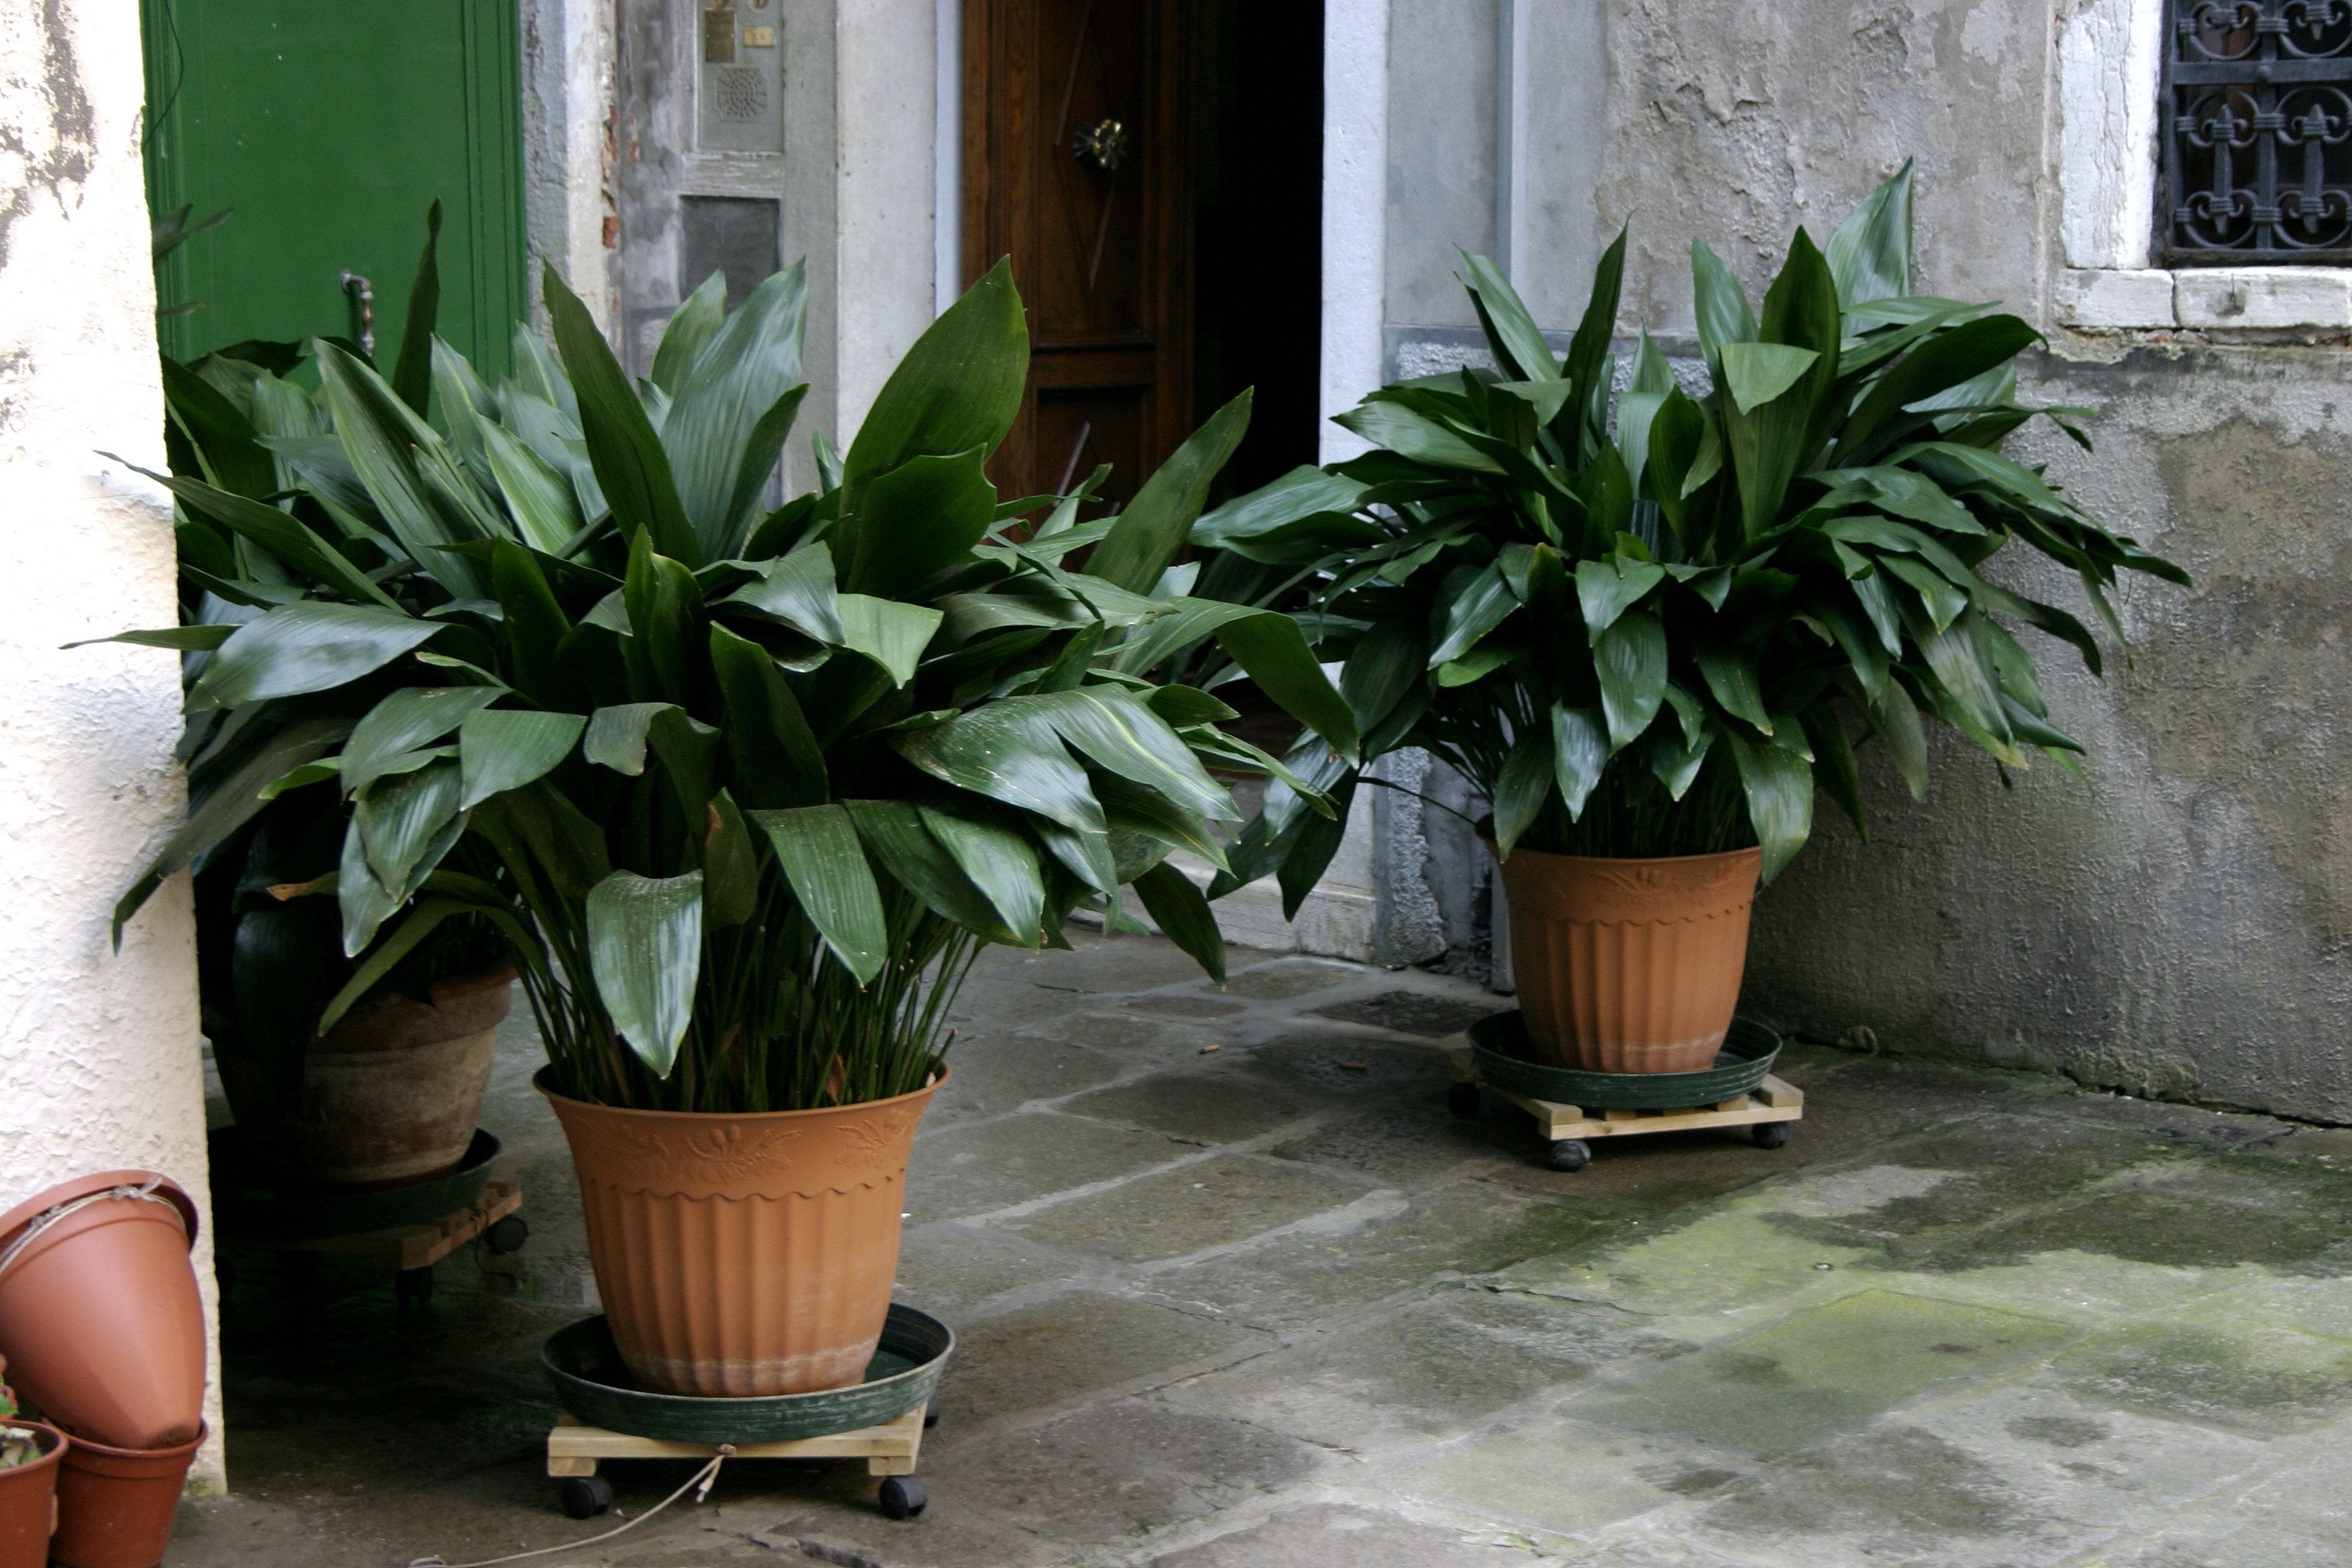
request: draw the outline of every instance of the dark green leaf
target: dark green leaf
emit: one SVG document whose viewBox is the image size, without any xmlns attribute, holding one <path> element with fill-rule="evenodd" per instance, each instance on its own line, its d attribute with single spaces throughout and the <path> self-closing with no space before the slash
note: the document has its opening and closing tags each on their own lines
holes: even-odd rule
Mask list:
<svg viewBox="0 0 2352 1568">
<path fill-rule="evenodd" d="M 699 541 L 683 509 L 667 452 L 629 382 L 590 314 L 549 267 L 544 273 L 542 294 L 566 375 L 577 399 L 580 421 L 595 479 L 625 537 L 646 537 L 656 552 L 693 569 L 704 561 Z"/>
<path fill-rule="evenodd" d="M 377 778 L 390 773 L 408 771 L 400 760 L 457 730 L 466 718 L 497 700 L 501 691 L 479 687 L 406 688 L 383 698 L 354 727 L 340 761 L 343 793 L 356 795 Z"/>
<path fill-rule="evenodd" d="M 436 258 L 437 240 L 442 222 L 442 205 L 437 198 L 430 205 L 426 219 L 427 234 L 413 283 L 391 384 L 402 400 L 420 419 L 427 416 L 432 388 L 431 346 L 436 324 L 440 291 Z"/>
<path fill-rule="evenodd" d="M 1767 883 L 1775 878 L 1810 837 L 1813 788 L 1811 768 L 1805 761 L 1777 746 L 1748 742 L 1735 731 L 1725 732 L 1739 771 L 1749 816 L 1762 851 L 1761 877 Z"/>
<path fill-rule="evenodd" d="M 1214 917 L 1199 888 L 1177 868 L 1164 861 L 1134 879 L 1134 888 L 1148 912 L 1163 935 L 1198 962 L 1214 982 L 1222 984 L 1225 977 L 1225 954 L 1223 938 Z"/>
<path fill-rule="evenodd" d="M 459 725 L 459 752 L 463 785 L 460 808 L 469 809 L 495 795 L 524 786 L 556 768 L 580 742 L 586 721 L 583 716 L 571 713 L 510 710 L 487 710 L 467 714 Z"/>
<path fill-rule="evenodd" d="M 980 808 L 968 809 L 925 805 L 919 808 L 923 824 L 971 882 L 997 912 L 1012 941 L 1024 947 L 1036 947 L 1041 940 L 1045 894 L 1044 879 L 1029 840 L 995 814 Z"/>
<path fill-rule="evenodd" d="M 1703 649 L 1696 658 L 1708 689 L 1724 710 L 1752 724 L 1768 736 L 1774 728 L 1765 707 L 1755 662 L 1745 653 L 1724 649 Z"/>
<path fill-rule="evenodd" d="M 1622 750 L 1648 728 L 1664 699 L 1669 649 L 1665 631 L 1657 617 L 1644 612 L 1630 612 L 1619 618 L 1594 642 L 1592 655 L 1607 724 L 1609 752 Z"/>
<path fill-rule="evenodd" d="M 1526 730 L 1514 739 L 1494 788 L 1493 806 L 1495 839 L 1498 854 L 1507 858 L 1519 838 L 1538 816 L 1554 780 L 1553 739 L 1548 723 Z"/>
<path fill-rule="evenodd" d="M 420 620 L 395 610 L 373 606 L 305 601 L 280 606 L 239 627 L 212 657 L 189 700 L 190 708 L 233 707 L 268 699 L 331 689 L 373 672 L 446 629 L 446 624 Z"/>
<path fill-rule="evenodd" d="M 802 907 L 836 957 L 864 986 L 879 973 L 888 955 L 888 934 L 878 890 L 849 813 L 838 804 L 748 813 L 751 821 L 762 830 Z"/>
<path fill-rule="evenodd" d="M 830 789 L 825 759 L 784 676 L 763 648 L 715 624 L 709 630 L 710 658 L 729 719 L 726 739 L 733 758 L 733 776 L 746 804 L 755 807 L 812 805 L 827 800 Z"/>
<path fill-rule="evenodd" d="M 1246 390 L 1213 414 L 1146 481 L 1087 562 L 1089 574 L 1134 593 L 1148 593 L 1176 557 L 1202 507 L 1211 483 L 1239 445 L 1248 425 L 1253 395 Z"/>
<path fill-rule="evenodd" d="M 778 458 L 792 411 L 789 407 L 762 432 L 762 421 L 801 379 L 802 338 L 805 304 L 804 263 L 797 263 L 762 281 L 703 348 L 670 390 L 674 399 L 660 433 L 684 512 L 701 545 L 699 561 L 719 559 L 730 552 L 749 521 L 750 500 L 740 492 L 747 452 L 754 452 L 755 490 Z"/>
<path fill-rule="evenodd" d="M 584 902 L 589 960 L 598 995 L 616 1031 L 656 1078 L 667 1079 L 692 1018 L 694 996 L 702 963 L 702 872 L 657 879 L 617 870 L 596 885 Z"/>
<path fill-rule="evenodd" d="M 1024 318 L 1007 260 L 1001 260 L 923 333 L 887 380 L 850 447 L 840 477 L 855 501 L 864 481 L 916 456 L 947 456 L 976 449 L 992 454 L 1012 426 L 1020 405 L 1028 369 L 1028 340 Z"/>
<path fill-rule="evenodd" d="M 1591 792 L 1597 784 L 1610 755 L 1609 738 L 1599 717 L 1588 710 L 1555 704 L 1551 715 L 1553 776 L 1572 821 L 1580 818 Z"/>
<path fill-rule="evenodd" d="M 987 939 L 1018 944 L 1024 940 L 1004 919 L 929 828 L 917 806 L 900 800 L 843 801 L 868 853 L 887 875 L 907 889 L 937 914 Z"/>
<path fill-rule="evenodd" d="M 1912 240 L 1912 163 L 1907 159 L 1900 172 L 1874 189 L 1839 226 L 1827 247 L 1826 256 L 1842 303 L 1848 307 L 1873 300 L 1908 294 Z"/>
</svg>

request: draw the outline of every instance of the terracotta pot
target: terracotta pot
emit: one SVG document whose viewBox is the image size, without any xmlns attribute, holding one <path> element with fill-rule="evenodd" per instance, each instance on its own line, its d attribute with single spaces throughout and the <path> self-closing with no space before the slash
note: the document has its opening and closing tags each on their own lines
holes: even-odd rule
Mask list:
<svg viewBox="0 0 2352 1568">
<path fill-rule="evenodd" d="M 580 1183 L 595 1281 L 620 1353 L 637 1383 L 653 1391 L 703 1396 L 772 1395 L 836 1388 L 859 1382 L 878 1342 L 895 1279 L 908 1159 L 917 1123 L 947 1073 L 943 1067 L 928 1086 L 908 1095 L 835 1109 L 736 1115 L 647 1111 L 587 1104 L 555 1092 L 543 1070 L 536 1083 L 553 1107 L 570 1143 Z"/>
<path fill-rule="evenodd" d="M 145 1171 L 113 1171 L 62 1183 L 0 1218 L 0 1352 L 8 1356 L 13 1382 L 32 1405 L 71 1436 L 128 1447 L 158 1448 L 184 1443 L 199 1430 L 206 1367 L 204 1318 L 189 1253 L 197 1226 L 194 1207 L 180 1186 Z M 157 1184 L 149 1197 L 108 1194 L 152 1184 Z"/>
<path fill-rule="evenodd" d="M 194 1439 L 168 1447 L 137 1450 L 95 1445 L 77 1436 L 70 1440 L 58 1472 L 57 1532 L 49 1550 L 56 1568 L 157 1568 L 163 1559 L 189 1468 L 205 1436 L 201 1424 Z"/>
<path fill-rule="evenodd" d="M 1507 900 L 1514 975 L 1530 1043 L 1554 1065 L 1608 1072 L 1647 1073 L 1702 1071 L 1712 1064 L 1732 1020 L 1742 982 L 1751 906 L 1761 864 L 1756 847 L 1712 855 L 1644 859 L 1600 858 L 1544 853 L 1520 847 L 1501 863 Z"/>
<path fill-rule="evenodd" d="M 0 1470 L 0 1568 L 41 1568 L 47 1560 L 57 1515 L 56 1496 L 61 1454 L 68 1443 L 64 1434 L 42 1423 L 9 1417 L 0 1426 L 38 1433 L 43 1450 L 38 1458 L 27 1463 Z"/>
<path fill-rule="evenodd" d="M 476 1130 L 490 1077 L 497 1029 L 509 1011 L 513 969 L 501 967 L 434 984 L 427 1003 L 395 994 L 347 1016 L 310 1046 L 305 1060 L 299 1115 L 285 1142 L 301 1173 L 317 1180 L 374 1189 L 405 1185 L 437 1178 L 458 1167 Z"/>
</svg>

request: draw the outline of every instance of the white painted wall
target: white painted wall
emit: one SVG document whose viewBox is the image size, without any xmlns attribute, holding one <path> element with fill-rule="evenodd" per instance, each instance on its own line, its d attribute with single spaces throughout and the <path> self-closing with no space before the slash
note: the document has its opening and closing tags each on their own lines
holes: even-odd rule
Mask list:
<svg viewBox="0 0 2352 1568">
<path fill-rule="evenodd" d="M 521 14 L 525 200 L 532 268 L 528 289 L 533 321 L 543 323 L 538 265 L 551 262 L 602 326 L 609 328 L 615 304 L 609 271 L 608 219 L 617 227 L 617 207 L 611 185 L 609 162 L 615 45 L 612 0 L 523 0 Z"/>
<path fill-rule="evenodd" d="M 1339 461 L 1368 448 L 1360 438 L 1328 421 L 1383 383 L 1387 237 L 1390 0 L 1327 0 L 1325 11 L 1321 342 L 1320 461 Z"/>
<path fill-rule="evenodd" d="M 140 137 L 142 83 L 137 0 L 51 0 L 0 7 L 0 1206 L 12 1205 L 58 1180 L 99 1169 L 143 1166 L 172 1176 L 205 1208 L 207 1191 L 192 912 L 184 879 L 159 892 L 112 952 L 108 922 L 114 900 L 183 815 L 183 782 L 170 754 L 180 728 L 176 655 L 121 647 L 61 651 L 60 643 L 175 622 L 173 535 L 156 493 L 96 449 L 162 468 L 161 406 Z M 215 1438 L 200 1459 L 195 1483 L 217 1489 L 224 1478 L 216 1381 L 207 1398 Z M 195 1251 L 210 1318 L 213 1303 L 208 1226 Z"/>
<path fill-rule="evenodd" d="M 941 74 L 936 64 L 938 18 L 935 0 L 840 0 L 836 19 L 836 250 L 839 285 L 837 426 L 845 447 L 892 369 L 934 318 L 940 248 L 935 221 L 953 226 L 953 214 L 936 215 L 935 151 L 948 143 L 936 134 Z"/>
</svg>

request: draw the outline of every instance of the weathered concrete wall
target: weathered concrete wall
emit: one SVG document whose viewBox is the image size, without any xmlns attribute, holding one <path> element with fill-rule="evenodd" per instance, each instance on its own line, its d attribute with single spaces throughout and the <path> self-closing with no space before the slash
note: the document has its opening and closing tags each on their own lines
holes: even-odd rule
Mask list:
<svg viewBox="0 0 2352 1568">
<path fill-rule="evenodd" d="M 176 655 L 123 647 L 61 650 L 61 643 L 175 621 L 170 516 L 152 489 L 97 452 L 101 447 L 161 468 L 163 420 L 139 134 L 143 93 L 136 0 L 47 0 L 0 7 L 0 491 L 8 517 L 0 537 L 0 1207 L 12 1206 L 67 1176 L 126 1166 L 160 1170 L 208 1205 L 192 911 L 184 879 L 162 889 L 111 951 L 110 907 L 183 815 L 184 790 L 171 751 L 180 730 Z M 217 1488 L 224 1478 L 216 1384 L 208 1404 L 215 1438 L 198 1463 L 196 1484 Z M 210 1228 L 205 1226 L 194 1252 L 211 1322 Z"/>
<path fill-rule="evenodd" d="M 2140 581 L 2123 596 L 2133 659 L 2111 665 L 2105 686 L 2073 672 L 2049 682 L 2054 717 L 2093 749 L 2084 780 L 2042 766 L 2004 793 L 1985 759 L 1948 738 L 1925 805 L 1874 769 L 1874 841 L 1864 847 L 1843 820 L 1832 821 L 1759 906 L 1749 988 L 1751 1005 L 1827 1037 L 1866 1027 L 1885 1048 L 1940 1050 L 2063 1069 L 2095 1085 L 2352 1121 L 2352 648 L 2347 648 L 2352 536 L 2341 479 L 2352 468 L 2352 372 L 2340 350 L 2270 348 L 2142 350 L 2112 365 L 2047 363 L 2033 381 L 2038 398 L 2096 408 L 2095 457 L 2062 441 L 2022 444 L 2093 510 L 2182 562 L 2200 580 L 2193 593 Z M 2072 665 L 2062 648 L 2044 661 L 2052 673 Z"/>
<path fill-rule="evenodd" d="M 2053 334 L 2027 375 L 2034 397 L 2096 408 L 2095 457 L 2040 436 L 2013 442 L 2109 521 L 2189 565 L 2195 591 L 2136 579 L 2120 606 L 2135 644 L 2100 686 L 2053 644 L 2044 671 L 2058 721 L 2094 748 L 2085 780 L 2044 765 L 2004 790 L 1987 758 L 1942 736 L 1929 801 L 1917 805 L 1870 759 L 1874 835 L 1867 847 L 1824 802 L 1814 843 L 1759 906 L 1748 1005 L 1826 1038 L 2061 1068 L 2097 1085 L 2352 1121 L 2352 893 L 2347 609 L 2352 526 L 2339 495 L 2352 453 L 2352 365 L 2340 348 L 2067 331 L 2052 306 L 2065 213 L 2057 39 L 2128 0 L 1916 0 L 1893 5 L 1603 0 L 1581 27 L 1560 8 L 1538 7 L 1530 80 L 1577 82 L 1605 55 L 1607 89 L 1583 123 L 1552 101 L 1517 184 L 1558 237 L 1524 246 L 1514 270 L 1547 329 L 1572 327 L 1600 237 L 1633 222 L 1623 326 L 1689 335 L 1688 240 L 1705 237 L 1759 294 L 1801 221 L 1817 237 L 1907 156 L 1918 160 L 1917 284 L 1923 290 L 2005 302 Z M 1397 9 L 1392 87 L 1391 137 L 1430 124 L 1447 156 L 1391 159 L 1391 249 L 1390 368 L 1409 374 L 1475 358 L 1434 296 L 1438 256 L 1489 243 L 1495 207 L 1472 184 L 1478 167 L 1457 102 L 1493 80 L 1488 7 L 1432 3 Z M 1381 863 L 1421 868 L 1385 923 L 1461 942 L 1453 907 L 1477 868 L 1425 835 L 1381 846 Z M 1598 208 L 1591 240 L 1566 223 L 1580 203 Z M 2049 582 L 2046 596 L 2079 603 L 2069 584 Z"/>
<path fill-rule="evenodd" d="M 529 290 L 533 320 L 544 328 L 545 314 L 538 285 L 539 264 L 551 264 L 603 326 L 611 317 L 614 291 L 610 270 L 618 232 L 616 195 L 612 186 L 614 29 L 613 0 L 524 0 L 521 12 L 524 180 L 527 230 L 533 271 Z"/>
</svg>

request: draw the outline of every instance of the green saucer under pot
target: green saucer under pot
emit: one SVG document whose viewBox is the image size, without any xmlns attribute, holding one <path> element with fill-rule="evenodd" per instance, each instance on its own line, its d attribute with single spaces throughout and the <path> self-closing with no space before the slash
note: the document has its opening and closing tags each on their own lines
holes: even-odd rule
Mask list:
<svg viewBox="0 0 2352 1568">
<path fill-rule="evenodd" d="M 1481 1018 L 1467 1030 L 1481 1081 L 1500 1091 L 1588 1110 L 1633 1109 L 1669 1110 L 1712 1105 L 1754 1092 L 1770 1071 L 1781 1042 L 1775 1031 L 1748 1017 L 1735 1017 L 1713 1067 L 1697 1072 L 1647 1074 L 1606 1073 L 1551 1066 L 1532 1061 L 1522 1013 L 1515 1010 Z"/>
<path fill-rule="evenodd" d="M 928 1404 L 955 1342 L 950 1330 L 926 1313 L 896 1302 L 890 1306 L 877 1351 L 860 1384 L 837 1389 L 772 1396 L 706 1397 L 655 1393 L 636 1386 L 613 1341 L 605 1317 L 599 1315 L 571 1325 L 550 1336 L 541 1359 L 562 1406 L 589 1425 L 639 1436 L 683 1442 L 742 1444 L 794 1440 L 881 1425 Z"/>
</svg>

